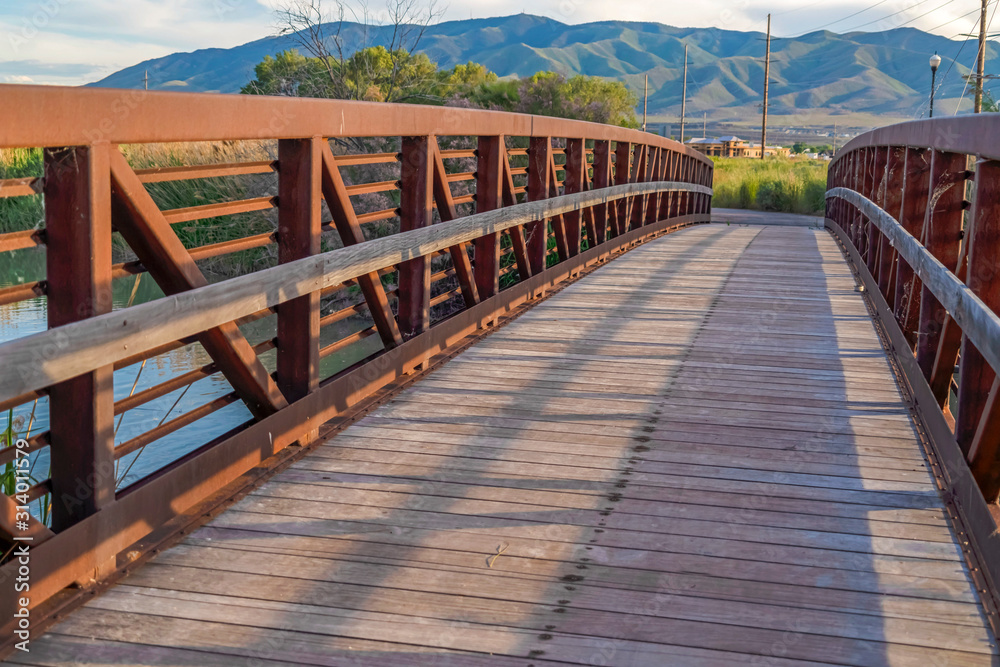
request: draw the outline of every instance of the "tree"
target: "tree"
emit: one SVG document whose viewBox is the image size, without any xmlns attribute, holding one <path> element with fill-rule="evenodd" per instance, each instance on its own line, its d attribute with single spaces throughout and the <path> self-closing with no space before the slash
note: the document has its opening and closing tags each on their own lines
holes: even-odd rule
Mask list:
<svg viewBox="0 0 1000 667">
<path fill-rule="evenodd" d="M 275 56 L 265 56 L 264 60 L 255 67 L 255 78 L 240 90 L 243 94 L 248 94 L 311 97 L 331 97 L 330 83 L 322 63 L 317 59 L 304 57 L 293 49 L 279 53 Z"/>
<path fill-rule="evenodd" d="M 515 110 L 526 113 L 576 119 L 632 127 L 639 127 L 634 114 L 638 99 L 623 83 L 589 76 L 579 75 L 567 79 L 562 75 L 552 72 L 540 72 L 520 81 L 518 91 L 520 99 Z"/>
<path fill-rule="evenodd" d="M 279 35 L 291 35 L 308 56 L 318 61 L 329 80 L 328 98 L 365 100 L 379 95 L 384 102 L 399 101 L 400 87 L 426 69 L 425 64 L 414 60 L 419 56 L 413 56 L 426 30 L 441 14 L 434 0 L 422 5 L 423 0 L 387 0 L 385 25 L 375 27 L 373 17 L 364 3 L 359 12 L 342 0 L 334 0 L 327 6 L 323 0 L 285 0 L 276 11 Z M 355 36 L 356 43 L 348 43 L 345 19 L 349 14 L 361 32 Z M 370 44 L 373 35 L 382 35 L 385 44 Z"/>
<path fill-rule="evenodd" d="M 792 153 L 799 154 L 803 153 L 808 152 L 810 147 L 804 142 L 795 142 L 791 148 Z"/>
</svg>

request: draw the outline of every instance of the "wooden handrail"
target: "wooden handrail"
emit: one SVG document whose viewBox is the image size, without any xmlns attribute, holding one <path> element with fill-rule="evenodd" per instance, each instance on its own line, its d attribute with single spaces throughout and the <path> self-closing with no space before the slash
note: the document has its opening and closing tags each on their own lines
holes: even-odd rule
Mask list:
<svg viewBox="0 0 1000 667">
<path fill-rule="evenodd" d="M 881 232 L 889 237 L 891 245 L 910 266 L 922 282 L 944 306 L 963 332 L 973 343 L 994 369 L 1000 369 L 1000 317 L 994 312 L 962 281 L 936 258 L 894 218 L 869 199 L 859 193 L 844 187 L 830 189 L 826 194 L 827 199 L 838 198 L 848 202 L 857 208 L 870 220 L 876 224 Z"/>
<path fill-rule="evenodd" d="M 249 315 L 301 296 L 372 272 L 537 220 L 553 217 L 634 196 L 660 192 L 688 192 L 711 196 L 712 188 L 677 182 L 648 182 L 622 185 L 516 205 L 473 215 L 328 252 L 98 316 L 0 344 L 0 355 L 6 361 L 0 369 L 0 401 L 61 382 L 103 366 Z"/>
</svg>

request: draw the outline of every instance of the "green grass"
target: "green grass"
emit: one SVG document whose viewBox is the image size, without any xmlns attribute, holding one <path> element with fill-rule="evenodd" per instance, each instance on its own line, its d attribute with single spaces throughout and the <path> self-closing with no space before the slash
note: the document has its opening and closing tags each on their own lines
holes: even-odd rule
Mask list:
<svg viewBox="0 0 1000 667">
<path fill-rule="evenodd" d="M 41 195 L 33 196 L 11 197 L 0 198 L 0 233 L 19 231 L 41 227 L 43 222 L 43 215 Z M 35 177 L 42 175 L 42 149 L 9 149 L 0 151 L 0 179 Z"/>
<path fill-rule="evenodd" d="M 713 207 L 732 208 L 807 214 L 822 214 L 825 207 L 825 198 L 828 162 L 819 160 L 776 158 L 769 158 L 765 160 L 745 158 L 712 158 L 715 165 Z"/>
</svg>

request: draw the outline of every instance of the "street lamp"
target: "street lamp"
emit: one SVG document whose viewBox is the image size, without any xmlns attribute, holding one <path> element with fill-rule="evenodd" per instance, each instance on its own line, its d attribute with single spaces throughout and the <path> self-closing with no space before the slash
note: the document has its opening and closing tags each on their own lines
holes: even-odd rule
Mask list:
<svg viewBox="0 0 1000 667">
<path fill-rule="evenodd" d="M 936 73 L 943 59 L 935 52 L 933 56 L 930 59 L 930 65 L 932 72 L 932 87 L 930 101 L 930 108 L 929 117 L 933 119 L 933 109 L 936 80 Z"/>
</svg>

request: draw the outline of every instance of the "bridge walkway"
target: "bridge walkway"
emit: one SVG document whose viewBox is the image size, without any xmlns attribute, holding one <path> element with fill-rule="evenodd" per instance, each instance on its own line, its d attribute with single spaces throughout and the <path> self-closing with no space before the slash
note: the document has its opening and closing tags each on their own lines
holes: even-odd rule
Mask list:
<svg viewBox="0 0 1000 667">
<path fill-rule="evenodd" d="M 278 474 L 228 510 L 62 621 L 12 662 L 40 665 L 90 664 L 531 665 L 562 663 L 625 665 L 997 665 L 996 647 L 906 403 L 851 271 L 831 234 L 817 227 L 711 224 L 683 230 L 639 247 L 562 290 L 467 350 Z"/>
</svg>

